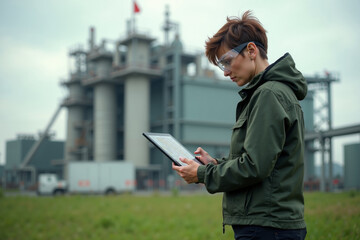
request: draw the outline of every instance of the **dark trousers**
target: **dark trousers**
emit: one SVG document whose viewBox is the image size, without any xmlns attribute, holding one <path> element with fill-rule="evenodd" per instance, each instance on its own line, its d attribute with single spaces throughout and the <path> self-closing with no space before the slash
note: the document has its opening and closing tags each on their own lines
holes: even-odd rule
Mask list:
<svg viewBox="0 0 360 240">
<path fill-rule="evenodd" d="M 306 228 L 302 229 L 281 229 L 268 227 L 256 226 L 233 225 L 234 234 L 235 240 L 291 240 L 304 240 L 307 232 Z"/>
</svg>

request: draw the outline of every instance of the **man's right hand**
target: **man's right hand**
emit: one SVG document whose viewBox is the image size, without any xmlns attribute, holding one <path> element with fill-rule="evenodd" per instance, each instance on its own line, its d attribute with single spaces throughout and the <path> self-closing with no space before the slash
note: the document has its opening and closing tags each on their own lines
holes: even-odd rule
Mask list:
<svg viewBox="0 0 360 240">
<path fill-rule="evenodd" d="M 204 165 L 208 165 L 206 164 L 212 163 L 216 165 L 217 165 L 217 161 L 208 154 L 205 150 L 200 147 L 198 147 L 196 151 L 195 150 L 194 154 L 199 155 L 201 156 L 196 156 L 197 159 L 204 163 Z"/>
</svg>

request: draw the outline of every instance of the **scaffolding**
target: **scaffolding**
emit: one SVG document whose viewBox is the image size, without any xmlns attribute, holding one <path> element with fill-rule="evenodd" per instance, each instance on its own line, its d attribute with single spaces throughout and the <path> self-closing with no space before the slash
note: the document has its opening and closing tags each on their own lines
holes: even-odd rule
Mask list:
<svg viewBox="0 0 360 240">
<path fill-rule="evenodd" d="M 312 142 L 317 141 L 319 147 L 311 150 L 314 151 L 319 151 L 321 156 L 321 166 L 320 187 L 320 191 L 333 191 L 333 185 L 332 181 L 333 177 L 333 169 L 332 138 L 352 134 L 360 133 L 360 125 L 356 125 L 333 129 L 332 120 L 332 103 L 331 84 L 339 81 L 339 77 L 338 77 L 326 72 L 324 77 L 317 76 L 311 77 L 306 77 L 309 86 L 309 90 L 315 92 L 315 97 L 320 105 L 314 111 L 314 131 L 305 133 L 305 142 Z M 329 168 L 328 179 L 326 179 L 325 167 L 326 161 L 327 157 Z"/>
</svg>

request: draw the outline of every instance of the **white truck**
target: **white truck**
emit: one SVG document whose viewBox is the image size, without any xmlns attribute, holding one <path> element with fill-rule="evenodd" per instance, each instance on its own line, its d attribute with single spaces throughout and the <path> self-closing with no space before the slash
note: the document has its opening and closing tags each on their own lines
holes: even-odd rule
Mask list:
<svg viewBox="0 0 360 240">
<path fill-rule="evenodd" d="M 60 180 L 58 179 L 56 174 L 46 173 L 48 174 L 39 174 L 37 194 L 40 195 L 50 195 L 48 194 L 56 195 L 60 195 L 64 194 L 67 190 L 67 184 L 64 180 Z"/>
<path fill-rule="evenodd" d="M 51 194 L 55 195 L 58 194 L 63 194 L 66 192 L 72 193 L 101 194 L 112 194 L 124 192 L 131 192 L 135 190 L 135 168 L 133 164 L 126 162 L 110 161 L 108 162 L 70 162 L 68 165 L 68 177 L 67 181 L 58 180 L 56 174 L 39 174 L 39 179 L 38 194 L 42 195 Z"/>
</svg>

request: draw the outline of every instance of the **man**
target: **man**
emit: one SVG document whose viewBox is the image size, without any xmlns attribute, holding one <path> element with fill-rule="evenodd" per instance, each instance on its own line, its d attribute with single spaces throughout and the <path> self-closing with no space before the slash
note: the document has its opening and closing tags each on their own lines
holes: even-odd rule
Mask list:
<svg viewBox="0 0 360 240">
<path fill-rule="evenodd" d="M 223 192 L 223 224 L 232 226 L 234 231 L 235 239 L 304 239 L 306 235 L 306 227 L 304 219 L 303 181 L 304 161 L 304 125 L 303 114 L 298 101 L 305 98 L 307 91 L 307 84 L 301 73 L 295 68 L 295 64 L 291 56 L 287 53 L 270 66 L 267 59 L 267 39 L 266 32 L 259 21 L 248 11 L 243 14 L 242 18 L 227 18 L 227 23 L 211 38 L 206 43 L 206 54 L 210 62 L 220 67 L 226 76 L 239 86 L 245 87 L 239 92 L 242 99 L 237 105 L 236 114 L 236 122 L 233 127 L 229 156 L 222 159 L 213 159 L 203 148 L 199 148 L 194 152 L 205 165 L 201 166 L 192 160 L 180 158 L 187 166 L 172 166 L 187 183 L 204 183 L 209 193 Z"/>
</svg>

